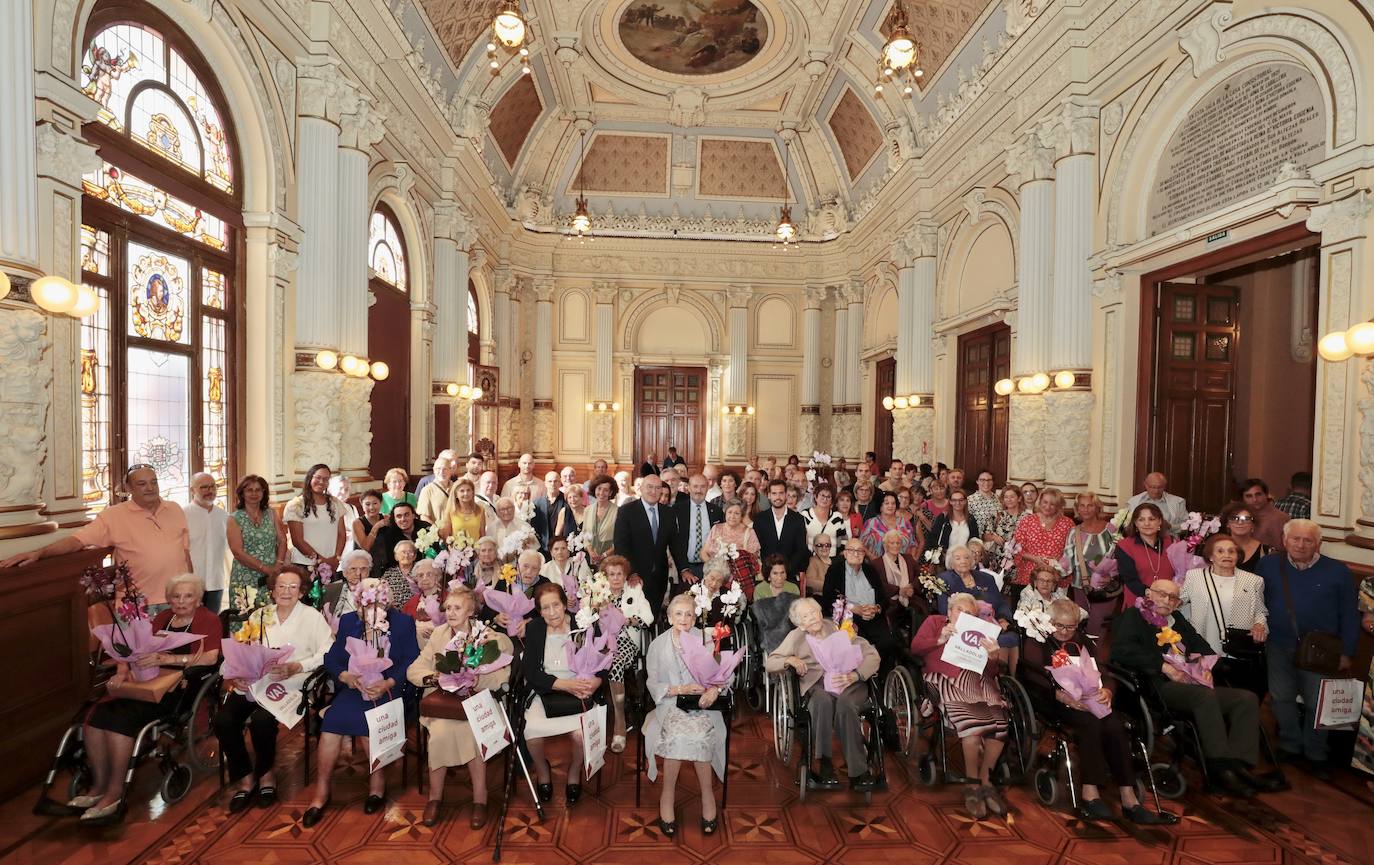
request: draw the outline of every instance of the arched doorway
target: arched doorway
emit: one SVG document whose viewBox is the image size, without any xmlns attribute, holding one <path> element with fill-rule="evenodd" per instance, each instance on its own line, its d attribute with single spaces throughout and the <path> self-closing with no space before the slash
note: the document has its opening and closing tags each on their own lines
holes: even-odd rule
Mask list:
<svg viewBox="0 0 1374 865">
<path fill-rule="evenodd" d="M 373 362 L 382 361 L 389 366 L 389 376 L 375 382 L 370 397 L 372 412 L 372 440 L 369 474 L 374 478 L 382 478 L 391 467 L 409 468 L 410 290 L 405 244 L 393 212 L 385 203 L 379 203 L 369 219 L 368 237 L 369 287 L 373 300 L 368 312 L 368 355 Z"/>
</svg>

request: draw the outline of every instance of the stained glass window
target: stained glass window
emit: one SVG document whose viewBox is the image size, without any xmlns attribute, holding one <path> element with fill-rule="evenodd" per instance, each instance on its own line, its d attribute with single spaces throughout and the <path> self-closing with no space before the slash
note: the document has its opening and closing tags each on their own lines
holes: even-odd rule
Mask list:
<svg viewBox="0 0 1374 865">
<path fill-rule="evenodd" d="M 110 494 L 111 402 L 110 381 L 111 343 L 109 290 L 100 285 L 92 285 L 100 301 L 96 313 L 81 320 L 81 371 L 80 376 L 82 404 L 82 470 L 83 500 L 90 509 L 99 510 L 108 503 Z"/>
<path fill-rule="evenodd" d="M 110 233 L 83 224 L 81 228 L 81 267 L 83 271 L 102 276 L 110 276 Z"/>
<path fill-rule="evenodd" d="M 102 30 L 91 41 L 82 62 L 82 90 L 100 105 L 97 120 L 228 193 L 234 191 L 231 154 L 223 121 L 201 79 L 182 55 L 151 28 L 137 24 L 119 23 Z"/>
<path fill-rule="evenodd" d="M 478 309 L 475 296 L 469 291 L 467 303 L 467 323 L 468 334 L 476 336 L 479 332 L 479 322 Z"/>
<path fill-rule="evenodd" d="M 129 464 L 146 463 L 157 471 L 162 498 L 179 502 L 186 502 L 191 472 L 192 440 L 190 422 L 191 397 L 190 390 L 190 359 L 187 355 L 139 348 L 129 348 L 127 355 L 127 443 Z"/>
<path fill-rule="evenodd" d="M 390 217 L 379 210 L 372 214 L 369 224 L 369 262 L 373 276 L 393 286 L 403 292 L 407 290 L 406 281 L 406 266 L 404 250 L 399 233 Z"/>
<path fill-rule="evenodd" d="M 83 177 L 82 278 L 98 293 L 99 311 L 81 322 L 81 416 L 83 497 L 93 511 L 118 501 L 118 481 L 129 464 L 144 462 L 156 468 L 164 499 L 186 502 L 191 475 L 207 470 L 216 480 L 223 503 L 233 482 L 235 453 L 234 350 L 236 321 L 231 293 L 238 262 L 233 228 L 241 223 L 233 181 L 233 144 L 193 43 L 182 35 L 127 21 L 130 9 L 112 6 L 92 12 L 81 81 L 85 92 L 101 106 L 97 118 L 82 131 L 99 144 L 104 163 Z"/>
<path fill-rule="evenodd" d="M 226 251 L 228 242 L 227 230 L 224 221 L 172 195 L 118 167 L 105 163 L 100 171 L 83 174 L 83 191 L 93 198 L 109 203 L 220 251 Z"/>
<path fill-rule="evenodd" d="M 190 279 L 188 262 L 183 258 L 131 241 L 128 245 L 128 311 L 130 332 L 139 337 L 188 344 L 190 335 L 186 325 L 187 295 Z"/>
</svg>

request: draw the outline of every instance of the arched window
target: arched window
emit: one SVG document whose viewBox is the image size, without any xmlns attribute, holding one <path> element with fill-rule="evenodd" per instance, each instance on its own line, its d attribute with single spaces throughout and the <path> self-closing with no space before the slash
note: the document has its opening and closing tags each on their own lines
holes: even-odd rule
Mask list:
<svg viewBox="0 0 1374 865">
<path fill-rule="evenodd" d="M 475 286 L 470 279 L 468 283 L 467 304 L 468 360 L 470 365 L 480 364 L 480 319 Z"/>
<path fill-rule="evenodd" d="M 234 472 L 237 371 L 238 253 L 242 223 L 235 144 L 219 89 L 189 39 L 153 10 L 140 7 L 134 21 L 127 6 L 100 8 L 89 19 L 81 77 L 82 90 L 101 106 L 97 118 L 82 131 L 98 147 L 103 165 L 83 177 L 82 278 L 102 300 L 97 314 L 83 320 L 81 361 L 83 486 L 86 504 L 95 510 L 111 503 L 112 484 L 133 464 L 144 463 L 156 468 L 164 498 L 185 502 L 191 475 L 202 470 L 214 475 L 222 497 Z"/>
<path fill-rule="evenodd" d="M 392 286 L 403 293 L 407 291 L 407 275 L 405 255 L 399 232 L 390 213 L 380 206 L 373 213 L 369 222 L 369 264 L 373 277 Z"/>
</svg>

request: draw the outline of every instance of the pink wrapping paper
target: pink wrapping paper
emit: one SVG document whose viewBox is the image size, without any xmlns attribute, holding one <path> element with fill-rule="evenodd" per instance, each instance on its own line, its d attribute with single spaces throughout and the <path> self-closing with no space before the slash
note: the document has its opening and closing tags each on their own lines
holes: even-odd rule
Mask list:
<svg viewBox="0 0 1374 865">
<path fill-rule="evenodd" d="M 1091 588 L 1099 590 L 1105 588 L 1107 584 L 1119 575 L 1119 565 L 1114 556 L 1107 556 L 1091 569 L 1090 582 Z"/>
<path fill-rule="evenodd" d="M 1101 676 L 1087 651 L 1083 650 L 1080 655 L 1080 665 L 1066 664 L 1062 666 L 1046 668 L 1060 687 L 1074 700 L 1082 703 L 1087 710 L 1098 718 L 1104 718 L 1112 712 L 1110 704 L 1103 704 L 1096 697 L 1102 686 Z"/>
<path fill-rule="evenodd" d="M 855 643 L 850 640 L 847 634 L 838 631 L 821 640 L 807 635 L 807 641 L 813 653 L 824 672 L 824 688 L 835 696 L 841 694 L 845 688 L 839 686 L 836 680 L 838 676 L 855 672 L 862 661 L 862 649 Z"/>
<path fill-rule="evenodd" d="M 522 592 L 511 593 L 493 589 L 486 589 L 483 598 L 487 607 L 497 613 L 504 613 L 508 620 L 505 630 L 509 636 L 515 636 L 519 628 L 519 624 L 529 612 L 534 609 L 534 602 Z"/>
<path fill-rule="evenodd" d="M 1168 652 L 1164 657 L 1165 662 L 1181 670 L 1187 675 L 1188 683 L 1202 685 L 1209 688 L 1214 688 L 1214 684 L 1210 676 L 1210 672 L 1219 658 L 1215 655 L 1202 655 L 1191 661 L 1182 655 L 1174 652 Z"/>
<path fill-rule="evenodd" d="M 224 658 L 221 668 L 221 676 L 226 680 L 239 680 L 246 685 L 252 685 L 260 680 L 271 666 L 290 656 L 294 650 L 290 644 L 275 648 L 259 643 L 241 643 L 235 640 L 224 640 L 221 645 Z M 247 699 L 255 701 L 250 692 Z"/>
<path fill-rule="evenodd" d="M 605 634 L 595 636 L 589 633 L 582 646 L 578 647 L 571 641 L 564 645 L 570 670 L 576 678 L 594 678 L 601 672 L 609 668 L 614 658 L 615 635 Z"/>
<path fill-rule="evenodd" d="M 153 632 L 150 619 L 136 619 L 125 625 L 110 624 L 98 625 L 91 629 L 91 633 L 98 639 L 107 655 L 117 661 L 128 664 L 130 676 L 136 681 L 143 682 L 150 681 L 162 672 L 158 667 L 137 667 L 134 662 L 150 654 L 166 652 L 204 639 L 199 634 L 174 632 Z"/>
<path fill-rule="evenodd" d="M 363 640 L 350 636 L 346 640 L 346 650 L 349 656 L 348 671 L 358 677 L 360 684 L 365 687 L 374 686 L 383 680 L 382 672 L 393 666 L 389 657 L 378 657 L 377 648 Z"/>
<path fill-rule="evenodd" d="M 1204 568 L 1207 562 L 1189 550 L 1187 542 L 1183 540 L 1174 541 L 1164 552 L 1174 570 L 1174 582 L 1181 586 L 1186 575 L 1190 570 Z"/>
<path fill-rule="evenodd" d="M 695 683 L 706 688 L 724 688 L 730 681 L 737 666 L 743 659 L 743 653 L 739 651 L 722 651 L 718 662 L 710 646 L 699 641 L 692 634 L 682 634 L 679 644 L 679 650 L 685 664 Z"/>
</svg>

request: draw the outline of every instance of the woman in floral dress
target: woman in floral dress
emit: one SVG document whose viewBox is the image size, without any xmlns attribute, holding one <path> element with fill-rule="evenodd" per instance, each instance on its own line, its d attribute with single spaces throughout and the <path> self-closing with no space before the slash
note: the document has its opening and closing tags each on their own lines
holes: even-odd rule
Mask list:
<svg viewBox="0 0 1374 865">
<path fill-rule="evenodd" d="M 236 487 L 236 507 L 227 526 L 227 540 L 233 559 L 229 583 L 230 605 L 246 614 L 250 608 L 249 596 L 258 594 L 261 601 L 250 604 L 255 607 L 268 602 L 268 593 L 256 591 L 272 576 L 281 571 L 286 549 L 285 527 L 267 504 L 268 488 L 266 480 L 257 475 L 247 475 Z"/>
<path fill-rule="evenodd" d="M 625 714 L 625 676 L 636 668 L 642 649 L 642 636 L 653 618 L 652 609 L 640 587 L 627 585 L 630 568 L 630 562 L 622 556 L 612 555 L 603 559 L 601 571 L 610 586 L 612 604 L 625 616 L 626 623 L 619 633 L 614 656 L 608 677 L 614 713 L 614 725 L 610 748 L 613 753 L 622 753 L 625 747 L 627 728 Z"/>
</svg>

